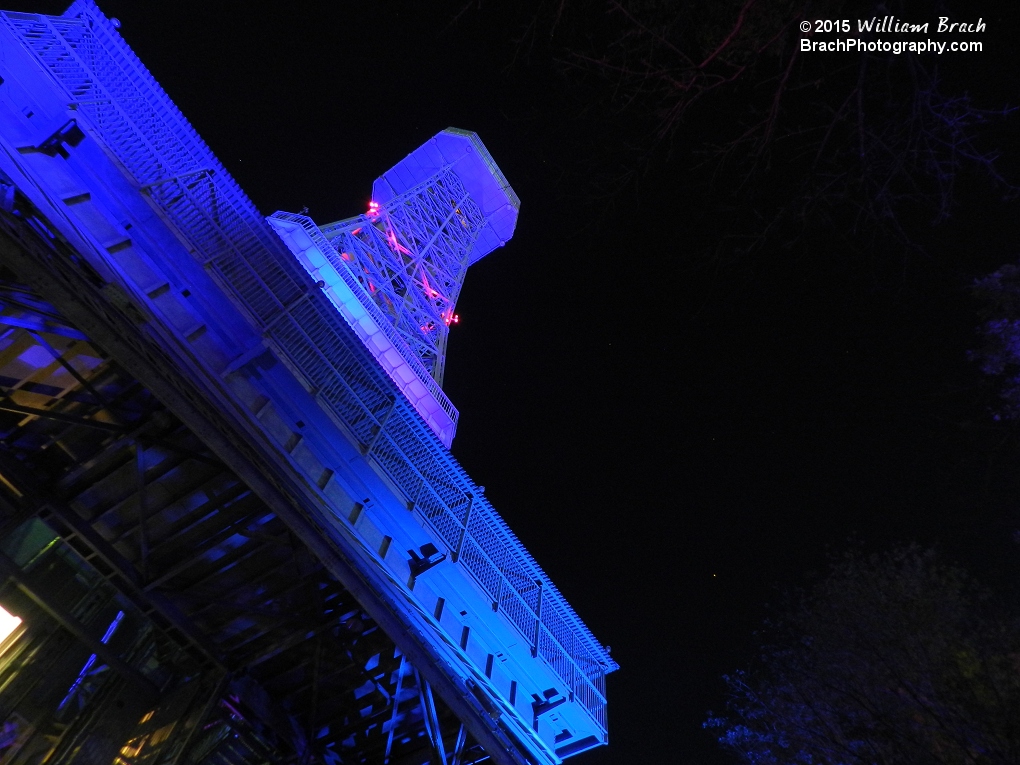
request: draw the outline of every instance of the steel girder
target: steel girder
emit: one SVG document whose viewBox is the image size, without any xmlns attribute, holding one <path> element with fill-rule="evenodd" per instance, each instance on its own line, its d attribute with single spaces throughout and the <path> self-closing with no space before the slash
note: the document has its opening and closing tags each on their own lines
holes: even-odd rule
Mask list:
<svg viewBox="0 0 1020 765">
<path fill-rule="evenodd" d="M 457 319 L 455 308 L 467 271 L 469 252 L 479 231 L 485 223 L 485 217 L 455 173 L 448 169 L 382 205 L 374 204 L 366 214 L 323 227 L 322 231 L 336 251 L 325 255 L 333 260 L 339 257 L 344 263 L 333 263 L 337 268 L 351 268 L 368 291 L 370 297 L 390 320 L 436 381 L 442 385 L 449 328 Z"/>
<path fill-rule="evenodd" d="M 299 757 L 306 763 L 372 762 L 389 744 L 394 763 L 418 765 L 433 761 L 436 747 L 455 748 L 460 723 L 449 708 L 435 700 L 429 713 L 415 703 L 387 727 L 403 682 L 397 669 L 405 656 L 319 558 L 263 500 L 149 391 L 76 325 L 35 295 L 40 312 L 30 327 L 10 326 L 0 341 L 0 427 L 0 472 L 10 509 L 0 521 L 6 527 L 33 516 L 45 522 L 84 565 L 94 568 L 161 631 L 165 641 L 189 655 L 188 665 L 209 688 L 220 687 L 219 701 L 203 698 L 205 717 L 219 715 L 247 742 L 245 752 L 269 745 L 276 758 Z M 168 709 L 184 678 L 179 676 L 160 685 L 160 703 Z M 147 721 L 125 747 L 142 753 L 154 733 Z M 12 242 L 5 240 L 5 263 L 27 263 Z M 173 750 L 174 762 L 185 762 L 183 745 Z M 248 730 L 237 714 L 259 724 Z M 476 762 L 489 757 L 475 747 Z M 37 360 L 30 369 L 21 362 L 27 358 Z M 228 737 L 213 743 L 222 749 Z"/>
</svg>

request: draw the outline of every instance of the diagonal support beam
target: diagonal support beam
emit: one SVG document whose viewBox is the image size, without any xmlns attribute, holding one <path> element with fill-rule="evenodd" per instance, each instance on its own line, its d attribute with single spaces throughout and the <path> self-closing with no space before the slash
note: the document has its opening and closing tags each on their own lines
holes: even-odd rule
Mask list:
<svg viewBox="0 0 1020 765">
<path fill-rule="evenodd" d="M 21 494 L 26 516 L 35 515 L 87 560 L 89 564 L 123 593 L 145 614 L 182 644 L 189 645 L 193 653 L 200 662 L 223 670 L 227 667 L 209 639 L 164 595 L 158 592 L 144 593 L 140 574 L 135 566 L 83 518 L 40 483 L 34 475 L 26 471 L 10 455 L 0 452 L 0 468 Z"/>
<path fill-rule="evenodd" d="M 150 576 L 149 565 L 149 550 L 148 517 L 149 511 L 147 499 L 147 488 L 145 476 L 145 452 L 144 447 L 140 440 L 136 439 L 134 445 L 137 487 L 137 517 L 140 572 L 143 581 L 147 582 Z"/>
<path fill-rule="evenodd" d="M 107 410 L 116 418 L 116 414 L 109 410 L 109 403 L 105 398 L 70 362 L 61 352 L 56 349 L 37 331 L 31 330 L 32 338 L 47 351 L 78 383 L 90 393 L 97 403 Z"/>
<path fill-rule="evenodd" d="M 392 711 L 390 718 L 390 725 L 387 737 L 383 761 L 384 765 L 388 765 L 398 719 L 399 696 L 407 665 L 406 656 L 401 655 L 401 659 L 397 674 L 396 687 L 393 697 Z"/>
<path fill-rule="evenodd" d="M 16 317 L 8 315 L 0 315 L 0 325 L 25 329 L 35 332 L 44 332 L 59 335 L 78 340 L 88 340 L 87 336 L 76 330 L 39 318 L 32 318 Z"/>
<path fill-rule="evenodd" d="M 49 300 L 65 316 L 134 376 L 272 509 L 351 594 L 436 688 L 453 713 L 464 721 L 471 734 L 497 765 L 519 765 L 530 760 L 528 746 L 498 719 L 470 684 L 444 669 L 442 651 L 427 638 L 425 617 L 409 610 L 391 591 L 391 584 L 370 567 L 357 565 L 366 553 L 344 536 L 325 533 L 334 521 L 319 495 L 291 472 L 273 445 L 249 431 L 216 376 L 190 363 L 186 354 L 176 355 L 177 346 L 163 347 L 139 326 L 146 318 L 136 307 L 132 312 L 111 297 L 112 290 L 101 290 L 60 243 L 45 242 L 20 221 L 0 210 L 0 259 L 25 282 Z"/>
<path fill-rule="evenodd" d="M 1 401 L 0 410 L 64 422 L 70 424 L 83 426 L 115 433 L 125 433 L 128 429 L 118 425 L 96 421 L 52 411 L 19 405 L 9 401 Z"/>
<path fill-rule="evenodd" d="M 450 761 L 449 765 L 461 765 L 466 744 L 467 735 L 466 734 L 466 729 L 462 723 L 459 728 L 451 761 Z"/>
<path fill-rule="evenodd" d="M 62 627 L 73 635 L 109 666 L 154 700 L 159 694 L 159 689 L 137 670 L 129 665 L 106 644 L 96 637 L 77 619 L 61 605 L 55 602 L 45 594 L 44 590 L 38 586 L 30 575 L 20 569 L 17 563 L 0 551 L 0 574 L 12 580 L 17 587 Z"/>
<path fill-rule="evenodd" d="M 438 765 L 446 765 L 446 754 L 431 687 L 428 682 L 421 677 L 417 669 L 413 669 L 416 681 L 426 729 L 430 739 L 435 757 Z"/>
</svg>

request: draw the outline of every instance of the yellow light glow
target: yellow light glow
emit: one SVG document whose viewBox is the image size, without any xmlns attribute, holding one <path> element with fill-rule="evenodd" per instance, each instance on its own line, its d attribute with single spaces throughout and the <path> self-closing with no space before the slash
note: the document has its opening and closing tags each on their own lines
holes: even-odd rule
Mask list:
<svg viewBox="0 0 1020 765">
<path fill-rule="evenodd" d="M 20 626 L 22 622 L 21 618 L 13 615 L 8 612 L 0 605 L 0 645 Z"/>
</svg>

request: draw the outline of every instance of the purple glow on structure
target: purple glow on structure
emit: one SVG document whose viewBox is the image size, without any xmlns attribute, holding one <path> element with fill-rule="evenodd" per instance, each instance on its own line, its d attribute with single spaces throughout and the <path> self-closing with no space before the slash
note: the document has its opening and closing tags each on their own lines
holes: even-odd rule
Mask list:
<svg viewBox="0 0 1020 765">
<path fill-rule="evenodd" d="M 410 254 L 410 250 L 402 246 L 397 240 L 395 231 L 388 229 L 386 234 L 387 240 L 394 251 L 404 254 Z"/>
</svg>

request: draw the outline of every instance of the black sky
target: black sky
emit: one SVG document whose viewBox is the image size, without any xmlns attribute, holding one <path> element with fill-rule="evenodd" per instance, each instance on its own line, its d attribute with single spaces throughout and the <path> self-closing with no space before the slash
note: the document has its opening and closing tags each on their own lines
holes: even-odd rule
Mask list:
<svg viewBox="0 0 1020 765">
<path fill-rule="evenodd" d="M 809 231 L 794 247 L 764 248 L 750 260 L 713 257 L 726 214 L 698 184 L 683 145 L 668 162 L 664 152 L 626 154 L 648 132 L 638 116 L 587 110 L 585 93 L 560 76 L 543 37 L 518 43 L 532 17 L 525 5 L 455 1 L 328 4 L 104 0 L 99 7 L 122 21 L 121 34 L 263 212 L 303 208 L 320 224 L 364 211 L 374 178 L 438 131 L 451 125 L 477 131 L 523 201 L 515 239 L 470 269 L 451 339 L 445 389 L 462 413 L 454 452 L 622 667 L 609 681 L 611 746 L 574 759 L 579 765 L 664 762 L 727 763 L 700 725 L 708 709 L 721 710 L 721 675 L 751 661 L 754 631 L 779 588 L 797 585 L 853 536 L 869 549 L 899 542 L 932 543 L 997 584 L 1018 573 L 1014 530 L 1020 526 L 1016 436 L 989 421 L 978 372 L 965 353 L 975 346 L 976 307 L 966 290 L 972 279 L 1016 258 L 1016 204 L 968 191 L 927 252 L 905 254 L 892 242 L 864 251 Z M 1016 102 L 1016 17 L 976 2 L 965 15 L 992 19 L 986 58 L 945 62 L 947 79 L 996 105 Z M 639 181 L 608 197 L 600 181 L 639 154 L 645 164 Z M 1015 120 L 999 140 L 1008 161 L 1017 148 Z M 23 10 L 60 12 L 64 3 L 5 3 Z M 727 120 L 726 105 L 688 119 Z"/>
</svg>

